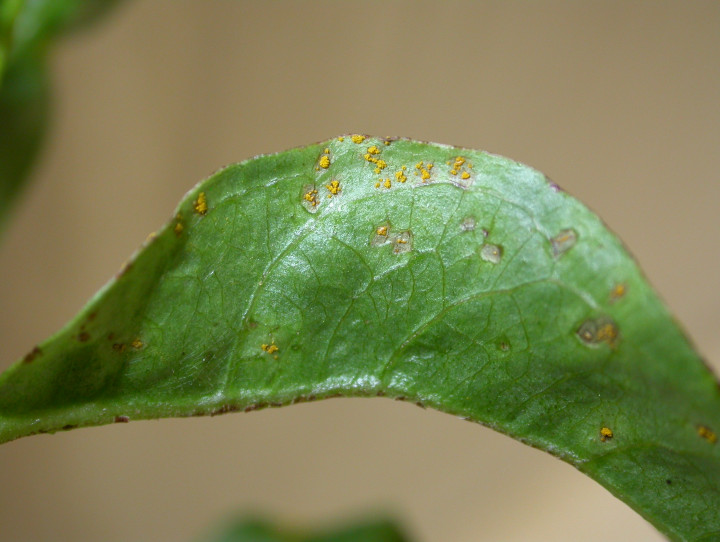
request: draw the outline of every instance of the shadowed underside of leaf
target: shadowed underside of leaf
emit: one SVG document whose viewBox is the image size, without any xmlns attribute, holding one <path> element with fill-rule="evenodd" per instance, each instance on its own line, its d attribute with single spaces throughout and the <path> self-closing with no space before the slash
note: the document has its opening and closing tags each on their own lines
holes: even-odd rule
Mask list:
<svg viewBox="0 0 720 542">
<path fill-rule="evenodd" d="M 720 536 L 720 449 L 715 432 L 720 426 L 720 393 L 716 383 L 619 241 L 597 217 L 534 170 L 510 160 L 482 152 L 404 140 L 346 136 L 318 144 L 252 160 L 223 169 L 190 192 L 172 218 L 67 327 L 0 376 L 0 442 L 36 433 L 137 419 L 210 414 L 267 407 L 336 396 L 386 396 L 405 399 L 479 422 L 560 457 L 603 484 L 673 539 Z"/>
</svg>

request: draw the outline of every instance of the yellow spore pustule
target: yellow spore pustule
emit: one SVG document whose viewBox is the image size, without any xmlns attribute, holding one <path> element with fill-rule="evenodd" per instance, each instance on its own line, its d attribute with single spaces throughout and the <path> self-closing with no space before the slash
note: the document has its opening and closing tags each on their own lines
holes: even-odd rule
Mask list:
<svg viewBox="0 0 720 542">
<path fill-rule="evenodd" d="M 307 202 L 314 207 L 318 205 L 317 194 L 317 189 L 312 189 L 308 190 L 304 193 L 303 198 Z"/>
<path fill-rule="evenodd" d="M 330 198 L 335 195 L 338 195 L 340 192 L 340 185 L 339 181 L 335 180 L 331 180 L 330 184 L 326 185 L 326 189 L 331 193 L 328 194 L 328 198 Z"/>
<path fill-rule="evenodd" d="M 208 207 L 205 192 L 200 192 L 196 200 L 193 205 L 194 210 L 197 214 L 204 215 L 208 212 Z"/>
<path fill-rule="evenodd" d="M 697 434 L 708 442 L 712 444 L 716 443 L 718 439 L 717 434 L 708 427 L 704 425 L 698 425 L 697 428 Z"/>
</svg>

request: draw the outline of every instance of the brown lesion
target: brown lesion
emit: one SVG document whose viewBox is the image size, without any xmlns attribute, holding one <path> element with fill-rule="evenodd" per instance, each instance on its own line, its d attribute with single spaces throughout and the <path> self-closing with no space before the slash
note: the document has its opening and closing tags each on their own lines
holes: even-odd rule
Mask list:
<svg viewBox="0 0 720 542">
<path fill-rule="evenodd" d="M 32 362 L 40 356 L 41 356 L 43 352 L 42 351 L 39 347 L 40 346 L 35 346 L 31 351 L 24 356 L 22 362 L 25 363 L 30 363 Z"/>
<path fill-rule="evenodd" d="M 460 228 L 462 232 L 467 232 L 474 231 L 476 227 L 476 221 L 474 217 L 470 216 L 464 218 L 460 224 Z"/>
<path fill-rule="evenodd" d="M 405 253 L 411 251 L 413 246 L 413 234 L 411 230 L 401 230 L 397 231 L 393 229 L 389 221 L 387 221 L 375 226 L 370 245 L 374 247 L 378 247 L 390 244 L 393 248 L 393 254 L 399 254 Z"/>
<path fill-rule="evenodd" d="M 582 342 L 590 346 L 597 346 L 603 343 L 607 343 L 610 347 L 615 348 L 620 340 L 620 333 L 617 324 L 610 317 L 604 316 L 587 320 L 577 329 L 577 335 Z"/>
<path fill-rule="evenodd" d="M 232 405 L 228 404 L 229 405 L 224 405 L 210 412 L 209 416 L 214 417 L 214 416 L 239 411 L 240 407 L 236 405 Z"/>
<path fill-rule="evenodd" d="M 133 262 L 129 260 L 124 263 L 119 271 L 116 276 L 116 280 L 124 277 L 125 276 L 132 270 L 133 266 Z"/>
<path fill-rule="evenodd" d="M 553 256 L 557 259 L 572 248 L 576 244 L 578 236 L 576 231 L 570 228 L 558 232 L 560 233 L 550 240 L 552 248 Z"/>
<path fill-rule="evenodd" d="M 393 254 L 400 254 L 410 252 L 412 249 L 413 239 L 413 235 L 411 230 L 405 230 L 392 235 L 390 240 L 393 245 Z"/>
</svg>

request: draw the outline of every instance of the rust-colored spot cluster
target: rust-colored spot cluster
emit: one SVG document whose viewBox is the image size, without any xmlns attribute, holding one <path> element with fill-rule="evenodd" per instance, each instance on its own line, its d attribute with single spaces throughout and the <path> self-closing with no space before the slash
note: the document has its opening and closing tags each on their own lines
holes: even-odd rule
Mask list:
<svg viewBox="0 0 720 542">
<path fill-rule="evenodd" d="M 395 172 L 395 177 L 397 181 L 401 183 L 405 183 L 407 181 L 407 177 L 405 173 L 407 168 L 405 167 L 407 166 L 401 166 L 403 167 L 399 170 Z"/>
<path fill-rule="evenodd" d="M 430 162 L 426 163 L 423 161 L 419 161 L 415 166 L 415 175 L 420 176 L 422 182 L 428 182 L 431 178 L 431 174 L 434 164 Z"/>
<path fill-rule="evenodd" d="M 462 180 L 462 184 L 467 185 L 471 177 L 472 164 L 464 157 L 458 156 L 452 161 L 448 161 L 447 163 L 450 167 L 449 174 Z"/>
<path fill-rule="evenodd" d="M 206 196 L 204 192 L 200 192 L 197 198 L 193 204 L 194 211 L 200 215 L 206 215 L 208 208 Z"/>
<path fill-rule="evenodd" d="M 697 429 L 697 434 L 708 442 L 712 444 L 716 443 L 718 439 L 717 434 L 713 431 L 706 425 L 698 425 L 696 429 Z"/>
<path fill-rule="evenodd" d="M 386 161 L 379 157 L 381 150 L 377 145 L 371 145 L 363 156 L 366 161 L 374 165 L 374 173 L 380 175 L 387 166 Z M 375 188 L 379 188 L 382 186 L 389 189 L 392 185 L 390 178 L 380 178 L 375 184 Z"/>
<path fill-rule="evenodd" d="M 610 428 L 606 427 L 602 427 L 600 430 L 600 439 L 603 443 L 613 438 L 614 435 L 613 432 Z"/>
<path fill-rule="evenodd" d="M 326 187 L 329 193 L 327 196 L 329 198 L 333 198 L 331 197 L 336 196 L 340 193 L 341 189 L 339 181 L 335 180 L 332 180 Z"/>
<path fill-rule="evenodd" d="M 409 230 L 395 231 L 391 229 L 389 223 L 385 223 L 375 227 L 373 237 L 370 242 L 371 246 L 377 247 L 392 244 L 394 254 L 400 254 L 412 251 L 413 241 L 413 233 Z"/>
<path fill-rule="evenodd" d="M 317 172 L 321 169 L 327 169 L 331 166 L 330 152 L 330 148 L 325 148 L 319 158 L 317 167 L 315 168 Z"/>
<path fill-rule="evenodd" d="M 324 185 L 307 184 L 303 186 L 300 196 L 300 203 L 309 213 L 313 214 L 317 213 L 321 206 L 321 197 L 318 193 L 318 189 Z M 340 183 L 335 184 L 331 181 L 327 186 L 326 184 L 324 188 L 328 190 L 328 195 L 332 197 L 334 189 L 339 194 L 341 190 Z"/>
<path fill-rule="evenodd" d="M 317 189 L 312 188 L 304 193 L 303 198 L 304 200 L 314 207 L 318 205 L 317 192 L 318 194 Z"/>
<path fill-rule="evenodd" d="M 272 342 L 268 344 L 264 343 L 261 346 L 261 350 L 273 356 L 274 359 L 278 359 L 278 355 L 275 353 L 279 351 L 279 347 L 275 344 L 274 339 Z"/>
</svg>

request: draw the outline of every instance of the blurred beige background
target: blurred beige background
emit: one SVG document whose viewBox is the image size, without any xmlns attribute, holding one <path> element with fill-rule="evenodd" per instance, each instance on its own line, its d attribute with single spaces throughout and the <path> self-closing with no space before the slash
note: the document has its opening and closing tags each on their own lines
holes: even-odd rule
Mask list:
<svg viewBox="0 0 720 542">
<path fill-rule="evenodd" d="M 224 164 L 353 131 L 404 136 L 490 150 L 533 165 L 598 212 L 632 249 L 648 275 L 715 369 L 720 368 L 720 240 L 720 3 L 715 1 L 675 2 L 281 2 L 136 0 L 126 2 L 98 27 L 61 42 L 52 59 L 56 106 L 53 125 L 33 181 L 0 245 L 0 368 L 5 367 L 62 326 L 170 213 L 186 189 Z M 646 522 L 596 484 L 560 461 L 474 424 L 388 400 L 342 400 L 205 419 L 142 422 L 23 439 L 0 447 L 0 541 L 189 541 L 229 512 L 257 510 L 293 523 L 321 523 L 380 509 L 398 517 L 419 542 L 663 540 Z"/>
</svg>

